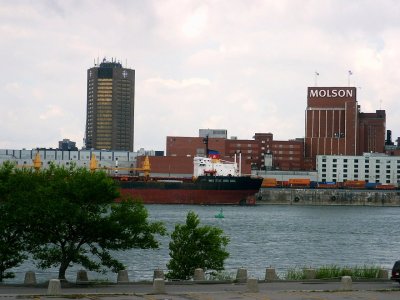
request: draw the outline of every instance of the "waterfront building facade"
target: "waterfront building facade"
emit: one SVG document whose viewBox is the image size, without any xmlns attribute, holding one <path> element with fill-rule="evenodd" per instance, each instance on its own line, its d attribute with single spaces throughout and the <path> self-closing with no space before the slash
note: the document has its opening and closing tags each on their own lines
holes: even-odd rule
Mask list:
<svg viewBox="0 0 400 300">
<path fill-rule="evenodd" d="M 385 136 L 386 116 L 384 110 L 378 110 L 374 113 L 362 113 L 358 104 L 356 94 L 357 91 L 355 87 L 309 87 L 307 94 L 307 107 L 305 113 L 305 148 L 304 155 L 309 168 L 314 169 L 317 155 L 360 155 L 365 152 L 384 152 Z"/>
<path fill-rule="evenodd" d="M 124 151 L 116 151 L 86 150 L 66 151 L 55 149 L 34 149 L 30 150 L 22 149 L 0 149 L 0 165 L 6 161 L 8 161 L 14 164 L 18 167 L 25 168 L 33 167 L 33 160 L 35 157 L 37 152 L 39 152 L 42 168 L 47 169 L 51 164 L 68 167 L 73 164 L 79 167 L 89 168 L 92 154 L 94 154 L 98 163 L 98 168 L 104 170 L 111 175 L 116 173 L 121 174 L 130 174 L 129 168 L 137 168 L 137 157 L 143 153 Z M 146 154 L 156 154 L 147 151 Z"/>
<path fill-rule="evenodd" d="M 304 138 L 296 139 L 285 141 L 273 140 L 273 133 L 255 133 L 253 139 L 242 139 L 232 138 L 228 139 L 224 137 L 208 137 L 208 143 L 209 149 L 218 151 L 223 159 L 232 159 L 240 155 L 244 166 L 241 168 L 251 170 L 260 169 L 265 170 L 268 166 L 270 169 L 287 170 L 303 170 L 303 160 Z M 204 137 L 186 137 L 168 136 L 166 140 L 166 156 L 173 156 L 184 157 L 205 156 L 205 150 Z M 266 155 L 271 155 L 271 165 L 268 157 L 266 161 Z"/>
<path fill-rule="evenodd" d="M 114 61 L 107 61 L 104 59 L 102 63 L 96 65 L 87 71 L 87 112 L 85 138 L 85 149 L 131 151 L 133 151 L 134 145 L 134 113 L 135 71 L 127 68 L 123 68 L 121 63 Z"/>
<path fill-rule="evenodd" d="M 350 155 L 318 155 L 316 159 L 318 179 L 319 182 L 343 182 L 351 180 L 355 180 L 364 181 L 372 183 L 391 184 L 397 186 L 400 181 L 400 156 L 391 156 L 381 153 L 363 153 L 365 154 L 356 156 Z"/>
</svg>

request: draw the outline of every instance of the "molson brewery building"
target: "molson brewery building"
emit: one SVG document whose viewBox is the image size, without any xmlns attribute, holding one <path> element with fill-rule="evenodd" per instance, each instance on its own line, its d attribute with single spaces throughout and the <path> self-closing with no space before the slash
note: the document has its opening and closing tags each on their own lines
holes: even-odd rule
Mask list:
<svg viewBox="0 0 400 300">
<path fill-rule="evenodd" d="M 362 113 L 357 102 L 356 91 L 356 87 L 309 87 L 307 95 L 307 107 L 305 113 L 305 147 L 304 151 L 305 155 L 305 163 L 310 169 L 315 169 L 316 159 L 316 155 L 361 155 L 366 152 L 374 152 L 383 153 L 385 144 L 385 129 L 386 115 L 384 110 L 378 110 L 374 113 Z"/>
</svg>

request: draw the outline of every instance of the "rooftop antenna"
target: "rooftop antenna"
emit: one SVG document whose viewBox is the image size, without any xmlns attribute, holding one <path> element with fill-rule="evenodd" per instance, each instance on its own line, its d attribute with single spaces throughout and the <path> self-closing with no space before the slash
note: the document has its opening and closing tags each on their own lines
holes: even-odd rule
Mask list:
<svg viewBox="0 0 400 300">
<path fill-rule="evenodd" d="M 128 68 L 127 62 L 127 58 L 126 60 L 126 63 L 125 68 Z"/>
<path fill-rule="evenodd" d="M 379 108 L 381 111 L 382 105 L 382 99 L 379 100 L 380 104 Z"/>
<path fill-rule="evenodd" d="M 319 72 L 315 71 L 314 78 L 315 76 L 314 80 L 315 78 L 315 86 L 317 87 L 318 86 L 318 82 L 317 81 L 320 74 Z"/>
</svg>

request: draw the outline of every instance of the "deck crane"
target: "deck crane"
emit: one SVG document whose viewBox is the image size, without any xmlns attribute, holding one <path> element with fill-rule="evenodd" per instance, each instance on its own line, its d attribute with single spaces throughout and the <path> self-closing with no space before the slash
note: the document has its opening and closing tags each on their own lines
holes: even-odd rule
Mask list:
<svg viewBox="0 0 400 300">
<path fill-rule="evenodd" d="M 138 171 L 142 171 L 144 173 L 144 177 L 147 178 L 150 176 L 151 167 L 149 158 L 150 157 L 146 156 L 142 164 L 142 168 L 126 167 L 119 167 L 118 164 L 117 160 L 116 162 L 116 166 L 114 167 L 100 167 L 98 166 L 98 162 L 94 153 L 93 152 L 91 157 L 90 164 L 90 169 L 93 173 L 96 169 L 99 169 L 114 170 L 117 174 L 118 170 Z"/>
</svg>

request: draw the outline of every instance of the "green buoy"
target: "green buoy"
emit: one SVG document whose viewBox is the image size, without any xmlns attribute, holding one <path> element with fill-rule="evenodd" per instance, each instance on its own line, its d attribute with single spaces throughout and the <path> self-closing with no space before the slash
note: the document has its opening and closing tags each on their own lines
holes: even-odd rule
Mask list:
<svg viewBox="0 0 400 300">
<path fill-rule="evenodd" d="M 223 211 L 223 209 L 221 208 L 219 213 L 215 215 L 215 218 L 224 218 Z"/>
</svg>

